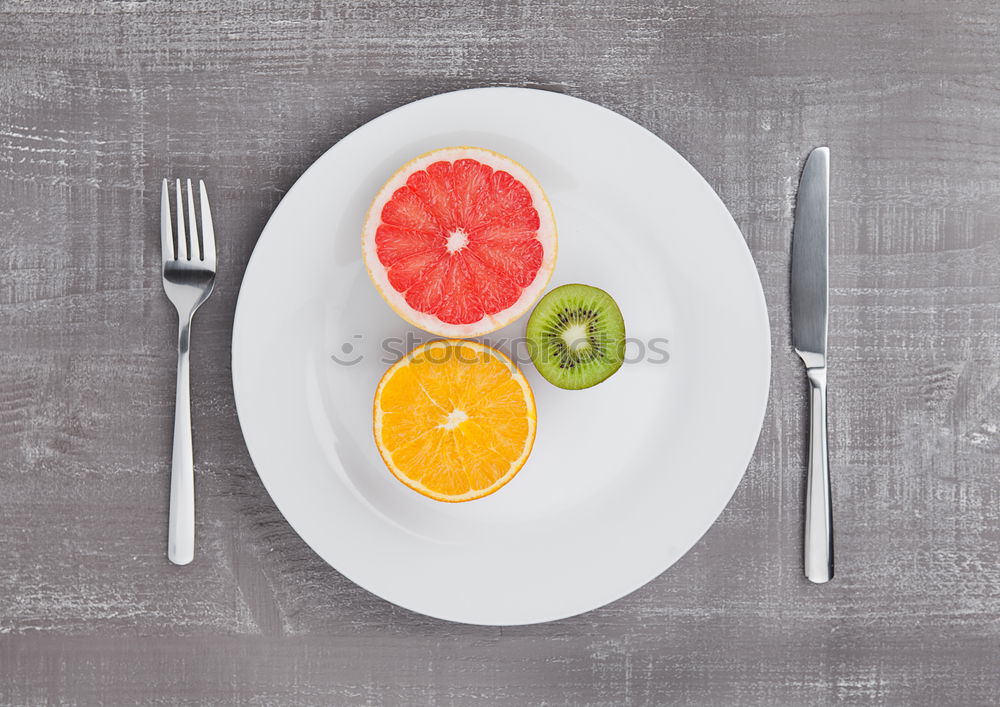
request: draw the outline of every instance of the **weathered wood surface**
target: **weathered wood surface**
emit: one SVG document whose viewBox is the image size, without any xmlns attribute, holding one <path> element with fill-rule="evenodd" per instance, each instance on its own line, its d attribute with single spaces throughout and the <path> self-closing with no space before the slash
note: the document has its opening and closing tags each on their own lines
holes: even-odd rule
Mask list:
<svg viewBox="0 0 1000 707">
<path fill-rule="evenodd" d="M 1000 6 L 992 2 L 717 2 L 587 1 L 282 3 L 7 1 L 0 10 L 0 704 L 192 703 L 393 705 L 546 704 L 995 704 L 1000 693 L 1000 37 Z M 490 84 L 538 86 L 593 100 L 620 112 L 664 137 L 705 174 L 738 219 L 760 269 L 774 326 L 773 381 L 768 416 L 754 460 L 732 503 L 706 537 L 674 569 L 612 606 L 555 624 L 506 629 L 452 625 L 409 613 L 366 593 L 326 566 L 292 533 L 259 483 L 243 445 L 234 409 L 228 358 L 232 317 L 242 271 L 269 213 L 309 163 L 347 132 L 394 106 L 441 91 Z M 788 345 L 788 262 L 795 179 L 806 150 L 824 142 L 833 148 L 831 452 L 838 520 L 838 577 L 829 586 L 808 586 L 800 569 L 805 414 L 805 379 Z M 200 541 L 196 563 L 181 571 L 164 559 L 168 463 L 173 397 L 173 314 L 161 293 L 156 225 L 160 177 L 201 174 L 213 185 L 223 267 L 216 293 L 199 315 L 193 358 Z"/>
</svg>

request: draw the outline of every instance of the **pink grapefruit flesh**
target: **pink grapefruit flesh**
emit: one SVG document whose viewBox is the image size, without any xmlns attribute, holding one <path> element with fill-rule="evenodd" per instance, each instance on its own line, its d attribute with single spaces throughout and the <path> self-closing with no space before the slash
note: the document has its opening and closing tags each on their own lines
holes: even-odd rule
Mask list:
<svg viewBox="0 0 1000 707">
<path fill-rule="evenodd" d="M 476 147 L 449 147 L 429 152 L 405 164 L 382 187 L 369 210 L 363 230 L 363 255 L 369 274 L 384 299 L 401 316 L 415 326 L 440 336 L 465 338 L 483 335 L 509 324 L 526 312 L 542 293 L 553 271 L 557 247 L 557 231 L 551 208 L 538 182 L 524 167 L 502 154 Z"/>
</svg>

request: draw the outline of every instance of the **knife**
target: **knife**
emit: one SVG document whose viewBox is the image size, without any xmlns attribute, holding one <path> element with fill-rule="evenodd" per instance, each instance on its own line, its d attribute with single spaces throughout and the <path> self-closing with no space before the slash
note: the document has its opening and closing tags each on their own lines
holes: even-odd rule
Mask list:
<svg viewBox="0 0 1000 707">
<path fill-rule="evenodd" d="M 828 311 L 829 147 L 818 147 L 809 154 L 801 176 L 795 209 L 792 244 L 791 287 L 791 325 L 793 347 L 805 365 L 810 391 L 810 424 L 804 548 L 804 567 L 806 578 L 815 583 L 825 583 L 834 576 L 832 506 L 827 444 L 826 367 Z"/>
</svg>

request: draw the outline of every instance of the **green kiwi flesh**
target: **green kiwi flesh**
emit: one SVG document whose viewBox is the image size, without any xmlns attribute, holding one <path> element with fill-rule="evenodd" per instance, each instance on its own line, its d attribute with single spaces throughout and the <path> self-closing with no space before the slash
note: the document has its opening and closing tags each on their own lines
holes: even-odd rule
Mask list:
<svg viewBox="0 0 1000 707">
<path fill-rule="evenodd" d="M 584 389 L 604 381 L 621 367 L 625 352 L 625 327 L 622 314 L 614 300 L 607 292 L 595 287 L 579 284 L 567 284 L 550 291 L 539 301 L 529 318 L 526 331 L 529 355 L 540 374 L 555 386 L 566 389 Z"/>
</svg>

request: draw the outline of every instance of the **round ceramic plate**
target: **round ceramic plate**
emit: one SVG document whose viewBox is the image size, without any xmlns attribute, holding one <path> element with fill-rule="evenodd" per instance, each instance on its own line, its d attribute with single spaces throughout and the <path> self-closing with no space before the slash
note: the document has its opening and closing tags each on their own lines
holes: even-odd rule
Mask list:
<svg viewBox="0 0 1000 707">
<path fill-rule="evenodd" d="M 256 246 L 239 293 L 233 340 L 233 379 L 240 422 L 252 459 L 268 492 L 294 529 L 328 563 L 364 588 L 403 607 L 438 618 L 478 624 L 523 624 L 558 619 L 602 606 L 640 587 L 676 562 L 716 520 L 742 478 L 760 432 L 769 386 L 769 327 L 761 284 L 741 233 L 722 202 L 694 168 L 655 135 L 612 111 L 565 95 L 529 89 L 483 88 L 439 95 L 401 107 L 357 129 L 319 158 L 280 202 Z M 622 308 L 630 338 L 625 365 L 611 379 L 586 391 L 559 390 L 542 379 L 528 362 L 522 338 L 527 317 L 483 339 L 518 360 L 536 394 L 538 438 L 527 464 L 511 482 L 490 497 L 461 504 L 439 503 L 417 494 L 394 479 L 379 457 L 372 435 L 372 397 L 382 373 L 409 348 L 434 337 L 410 327 L 383 302 L 364 270 L 360 232 L 367 208 L 381 185 L 404 161 L 435 148 L 471 144 L 505 153 L 532 171 L 550 197 L 559 230 L 559 254 L 550 287 L 577 281 L 610 291 Z"/>
</svg>

